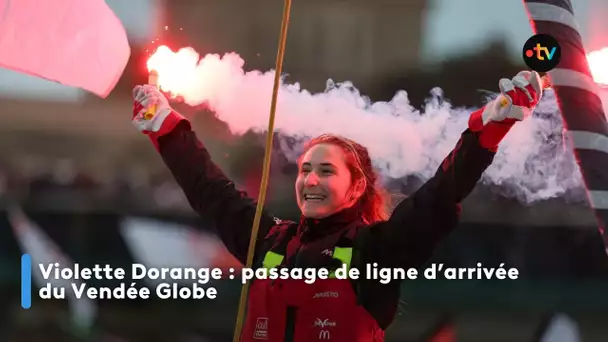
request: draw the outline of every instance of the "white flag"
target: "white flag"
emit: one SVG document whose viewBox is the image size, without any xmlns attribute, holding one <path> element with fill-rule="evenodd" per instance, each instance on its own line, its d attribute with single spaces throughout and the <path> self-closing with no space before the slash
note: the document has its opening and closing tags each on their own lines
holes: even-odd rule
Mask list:
<svg viewBox="0 0 608 342">
<path fill-rule="evenodd" d="M 559 313 L 553 316 L 546 330 L 541 339 L 541 342 L 580 342 L 581 340 L 579 329 L 577 323 L 572 319 L 568 315 Z"/>
<path fill-rule="evenodd" d="M 18 241 L 23 252 L 30 255 L 32 267 L 32 275 L 34 280 L 38 286 L 43 286 L 47 283 L 51 283 L 53 287 L 65 287 L 70 313 L 72 323 L 78 328 L 86 331 L 90 331 L 94 323 L 95 317 L 97 313 L 97 306 L 95 302 L 85 296 L 77 300 L 71 288 L 71 284 L 77 284 L 77 287 L 81 282 L 75 280 L 51 279 L 45 280 L 43 277 L 38 265 L 43 264 L 58 263 L 63 267 L 68 267 L 73 268 L 74 264 L 46 234 L 18 208 L 11 208 L 9 211 L 9 219 Z"/>
<path fill-rule="evenodd" d="M 188 267 L 197 268 L 232 267 L 238 268 L 240 264 L 228 253 L 219 239 L 213 235 L 204 233 L 186 225 L 152 219 L 128 217 L 121 222 L 121 231 L 126 243 L 137 262 L 143 264 L 147 267 L 164 268 L 179 268 Z M 164 280 L 153 280 L 145 278 L 150 284 L 155 285 Z M 184 281 L 190 284 L 191 281 Z"/>
</svg>

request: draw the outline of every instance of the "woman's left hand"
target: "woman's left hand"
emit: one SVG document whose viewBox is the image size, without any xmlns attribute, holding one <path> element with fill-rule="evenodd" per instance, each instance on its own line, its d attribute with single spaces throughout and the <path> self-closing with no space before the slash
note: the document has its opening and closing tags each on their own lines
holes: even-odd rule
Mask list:
<svg viewBox="0 0 608 342">
<path fill-rule="evenodd" d="M 469 129 L 474 132 L 478 132 L 481 145 L 487 149 L 495 150 L 500 142 L 508 132 L 515 122 L 521 121 L 530 116 L 539 102 L 542 96 L 542 81 L 538 73 L 534 71 L 521 71 L 512 79 L 501 79 L 499 82 L 500 95 L 480 109 L 472 113 L 469 122 Z"/>
<path fill-rule="evenodd" d="M 501 92 L 498 97 L 486 105 L 481 113 L 479 118 L 472 118 L 472 120 L 481 119 L 479 124 L 486 125 L 489 121 L 500 122 L 505 120 L 512 121 L 519 121 L 523 120 L 531 115 L 534 109 L 542 97 L 542 81 L 538 73 L 534 71 L 521 71 L 512 80 L 504 78 L 499 81 L 499 88 Z"/>
</svg>

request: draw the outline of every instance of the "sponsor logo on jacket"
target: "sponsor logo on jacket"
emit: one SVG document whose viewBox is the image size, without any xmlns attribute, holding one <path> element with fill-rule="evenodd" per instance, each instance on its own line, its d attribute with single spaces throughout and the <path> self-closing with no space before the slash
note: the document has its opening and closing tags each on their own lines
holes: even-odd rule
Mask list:
<svg viewBox="0 0 608 342">
<path fill-rule="evenodd" d="M 337 298 L 339 297 L 339 293 L 334 291 L 327 291 L 323 292 L 319 292 L 314 294 L 313 299 L 326 298 Z"/>
<path fill-rule="evenodd" d="M 333 321 L 331 321 L 328 319 L 320 320 L 322 319 L 317 318 L 314 324 L 315 327 L 325 328 L 328 327 L 335 327 L 336 325 L 337 324 Z"/>
<path fill-rule="evenodd" d="M 335 327 L 336 327 L 336 322 L 328 319 L 324 319 L 317 318 L 314 323 L 314 327 L 322 328 L 321 329 L 318 335 L 318 339 L 321 340 L 330 340 L 331 338 L 331 334 L 328 328 Z"/>
<path fill-rule="evenodd" d="M 318 339 L 321 340 L 329 340 L 331 339 L 331 335 L 329 331 L 327 330 L 322 330 L 319 332 Z"/>
<path fill-rule="evenodd" d="M 254 339 L 265 340 L 269 339 L 268 338 L 268 318 L 264 317 L 258 317 L 256 321 L 256 324 L 253 336 Z"/>
</svg>

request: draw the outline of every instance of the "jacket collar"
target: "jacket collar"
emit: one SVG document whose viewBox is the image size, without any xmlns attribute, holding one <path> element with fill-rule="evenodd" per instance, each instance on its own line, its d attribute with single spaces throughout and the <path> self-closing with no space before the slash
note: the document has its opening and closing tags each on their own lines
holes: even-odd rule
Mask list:
<svg viewBox="0 0 608 342">
<path fill-rule="evenodd" d="M 342 230 L 350 226 L 355 223 L 362 223 L 361 216 L 362 218 L 361 209 L 358 205 L 350 208 L 344 209 L 323 219 L 313 219 L 302 216 L 299 225 L 298 231 L 301 240 L 306 241 L 315 240 Z"/>
</svg>

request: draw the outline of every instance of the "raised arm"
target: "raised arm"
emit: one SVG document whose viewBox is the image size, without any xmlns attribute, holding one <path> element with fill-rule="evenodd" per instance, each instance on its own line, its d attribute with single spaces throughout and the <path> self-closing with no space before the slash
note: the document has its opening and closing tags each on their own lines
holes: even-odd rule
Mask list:
<svg viewBox="0 0 608 342">
<path fill-rule="evenodd" d="M 397 206 L 389 220 L 371 229 L 362 256 L 364 262 L 377 262 L 395 267 L 419 267 L 429 259 L 437 246 L 459 223 L 462 200 L 468 196 L 486 169 L 492 162 L 498 145 L 513 125 L 531 114 L 541 95 L 540 78 L 537 73 L 521 72 L 513 80 L 503 79 L 499 82 L 501 95 L 471 115 L 468 128 L 462 135 L 455 147 L 444 160 L 433 177 L 429 180 L 417 191 Z"/>
<path fill-rule="evenodd" d="M 186 196 L 192 208 L 201 216 L 212 221 L 218 235 L 230 252 L 245 265 L 256 207 L 256 203 L 243 192 L 236 189 L 235 185 L 212 160 L 207 150 L 195 135 L 188 120 L 170 108 L 166 99 L 154 86 L 141 86 L 134 89 L 135 101 L 133 123 L 140 131 L 147 134 Z M 269 215 L 263 214 L 258 236 L 260 240 L 269 234 L 270 229 L 275 225 L 275 219 Z M 145 111 L 152 104 L 156 104 L 156 112 L 152 118 L 145 119 Z M 255 247 L 262 247 L 262 243 L 257 242 Z"/>
</svg>

